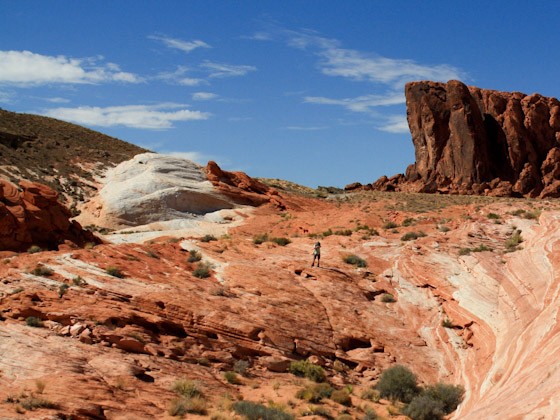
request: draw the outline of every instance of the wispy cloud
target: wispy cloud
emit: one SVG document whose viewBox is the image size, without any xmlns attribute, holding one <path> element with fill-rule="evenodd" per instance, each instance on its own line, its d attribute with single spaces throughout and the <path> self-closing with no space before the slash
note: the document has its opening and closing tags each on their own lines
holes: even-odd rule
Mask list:
<svg viewBox="0 0 560 420">
<path fill-rule="evenodd" d="M 406 101 L 403 93 L 394 92 L 390 92 L 385 95 L 376 95 L 374 94 L 361 96 L 353 98 L 334 99 L 323 97 L 304 97 L 304 102 L 309 103 L 327 105 L 337 105 L 342 106 L 351 111 L 358 112 L 369 112 L 373 108 L 381 106 L 388 106 L 402 104 Z"/>
<path fill-rule="evenodd" d="M 406 117 L 402 115 L 391 115 L 386 117 L 386 122 L 378 127 L 379 130 L 391 133 L 409 133 L 410 131 Z"/>
<path fill-rule="evenodd" d="M 165 72 L 161 73 L 154 78 L 156 79 L 163 80 L 169 83 L 176 84 L 184 86 L 191 86 L 191 87 L 203 85 L 207 85 L 208 83 L 205 79 L 193 77 L 190 76 L 191 68 L 184 66 L 178 66 L 176 70 L 171 72 Z"/>
<path fill-rule="evenodd" d="M 205 42 L 200 40 L 187 41 L 175 38 L 153 35 L 155 36 L 149 36 L 150 39 L 153 39 L 161 42 L 165 45 L 170 48 L 177 49 L 186 53 L 189 53 L 194 50 L 198 48 L 211 48 L 211 46 Z"/>
<path fill-rule="evenodd" d="M 70 100 L 65 98 L 59 97 L 53 97 L 51 98 L 41 98 L 45 101 L 52 103 L 67 103 L 71 102 Z"/>
<path fill-rule="evenodd" d="M 106 127 L 117 126 L 124 126 L 132 128 L 149 129 L 165 129 L 172 128 L 174 122 L 181 121 L 206 120 L 211 117 L 209 113 L 184 109 L 184 105 L 178 104 L 163 103 L 154 105 L 132 105 L 108 107 L 103 108 L 98 107 L 57 108 L 48 110 L 42 114 L 52 117 L 85 125 Z"/>
<path fill-rule="evenodd" d="M 249 65 L 237 65 L 218 63 L 213 62 L 209 61 L 205 61 L 201 66 L 203 68 L 209 70 L 209 78 L 217 78 L 236 77 L 243 76 L 249 73 L 257 70 L 257 68 L 253 66 Z"/>
<path fill-rule="evenodd" d="M 132 73 L 121 71 L 119 66 L 113 63 L 103 63 L 101 57 L 95 58 L 71 58 L 63 56 L 49 56 L 38 54 L 28 51 L 0 51 L 0 84 L 20 86 L 32 86 L 52 84 L 96 84 L 108 82 L 139 83 L 143 79 Z"/>
<path fill-rule="evenodd" d="M 288 130 L 301 131 L 318 131 L 327 129 L 330 127 L 324 126 L 288 126 L 284 128 Z"/>
<path fill-rule="evenodd" d="M 12 103 L 15 96 L 15 94 L 11 92 L 4 91 L 0 91 L 0 103 L 8 104 Z"/>
<path fill-rule="evenodd" d="M 217 94 L 209 92 L 195 92 L 197 93 L 193 93 L 192 98 L 193 100 L 200 101 L 206 101 L 215 99 L 219 97 Z"/>
</svg>

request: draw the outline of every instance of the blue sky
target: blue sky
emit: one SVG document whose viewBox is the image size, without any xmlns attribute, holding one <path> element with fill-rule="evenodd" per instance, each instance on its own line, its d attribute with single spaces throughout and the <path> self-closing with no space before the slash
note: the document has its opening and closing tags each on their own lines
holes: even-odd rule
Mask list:
<svg viewBox="0 0 560 420">
<path fill-rule="evenodd" d="M 364 1 L 209 1 L 26 1 L 0 0 L 0 107 L 13 111 L 43 114 L 74 122 L 158 152 L 179 154 L 203 164 L 212 158 L 226 170 L 242 170 L 253 176 L 285 179 L 311 186 L 342 186 L 355 181 L 366 183 L 404 171 L 414 160 L 414 151 L 406 123 L 403 88 L 406 81 L 456 79 L 484 88 L 560 97 L 560 30 L 560 2 L 556 1 Z"/>
</svg>

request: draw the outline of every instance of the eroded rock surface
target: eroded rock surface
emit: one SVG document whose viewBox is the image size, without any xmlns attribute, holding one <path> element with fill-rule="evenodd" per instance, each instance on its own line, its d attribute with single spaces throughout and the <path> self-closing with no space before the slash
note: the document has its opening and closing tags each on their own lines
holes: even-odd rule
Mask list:
<svg viewBox="0 0 560 420">
<path fill-rule="evenodd" d="M 84 230 L 78 222 L 70 220 L 71 212 L 57 201 L 58 194 L 50 188 L 42 184 L 26 181 L 20 181 L 19 187 L 7 181 L 0 179 L 0 251 L 7 250 L 15 251 L 24 250 L 33 245 L 50 249 L 57 249 L 59 245 L 65 241 L 69 241 L 81 246 L 88 242 L 95 243 L 100 241 L 89 232 Z"/>
<path fill-rule="evenodd" d="M 560 197 L 560 166 L 558 145 L 560 141 L 560 102 L 556 99 L 536 94 L 528 95 L 518 92 L 502 92 L 474 87 L 453 80 L 445 83 L 423 81 L 408 83 L 405 89 L 408 121 L 415 149 L 416 162 L 407 169 L 406 176 L 394 183 L 382 178 L 374 185 L 376 189 L 508 196 L 551 197 Z"/>
</svg>

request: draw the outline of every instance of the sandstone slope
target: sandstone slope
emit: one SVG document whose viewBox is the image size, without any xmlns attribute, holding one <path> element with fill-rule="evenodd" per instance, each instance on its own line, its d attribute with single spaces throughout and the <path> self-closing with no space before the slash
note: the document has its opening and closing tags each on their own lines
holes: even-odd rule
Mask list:
<svg viewBox="0 0 560 420">
<path fill-rule="evenodd" d="M 366 406 L 385 416 L 392 409 L 389 401 L 374 403 L 360 398 L 361 392 L 375 383 L 382 370 L 398 362 L 411 368 L 423 383 L 442 382 L 464 384 L 467 394 L 454 418 L 557 418 L 560 414 L 556 391 L 560 383 L 560 374 L 551 363 L 560 353 L 557 317 L 560 261 L 557 257 L 559 221 L 554 203 L 540 202 L 540 211 L 527 201 L 417 195 L 371 193 L 343 196 L 329 201 L 290 196 L 290 208 L 282 211 L 274 203 L 263 206 L 217 241 L 183 231 L 183 238 L 158 238 L 145 243 L 105 244 L 91 249 L 12 255 L 0 266 L 1 316 L 0 415 L 15 417 L 16 404 L 6 402 L 6 397 L 38 393 L 38 383 L 46 384 L 41 396 L 57 404 L 57 409 L 39 409 L 37 416 L 54 412 L 110 419 L 166 418 L 174 394 L 169 388 L 179 378 L 198 380 L 203 385 L 208 415 L 233 418 L 230 398 L 286 403 L 286 409 L 301 417 L 310 404 L 294 397 L 304 383 L 285 371 L 290 361 L 306 358 L 325 366 L 331 383 L 338 387 L 351 383 L 354 389 L 350 409 L 328 400 L 320 406 L 334 415 L 346 410 L 355 418 L 361 418 Z M 232 385 L 223 376 L 241 359 L 249 364 L 248 375 Z M 211 277 L 201 279 L 193 275 L 199 263 L 188 259 L 197 250 L 209 265 Z M 322 268 L 309 268 L 312 247 L 319 234 L 323 247 Z M 286 236 L 292 242 L 283 247 L 270 240 L 255 244 L 254 237 L 267 233 L 269 239 Z M 342 261 L 350 253 L 367 260 L 368 268 L 359 268 Z M 49 267 L 54 273 L 46 277 L 29 274 L 37 266 Z M 507 243 L 519 228 L 523 239 L 518 250 Z M 44 320 L 43 328 L 27 327 L 25 319 L 31 316 Z M 414 240 L 403 240 L 405 233 L 422 231 L 427 235 Z M 397 302 L 384 302 L 383 295 L 392 294 Z M 388 221 L 399 227 L 384 229 Z"/>
</svg>

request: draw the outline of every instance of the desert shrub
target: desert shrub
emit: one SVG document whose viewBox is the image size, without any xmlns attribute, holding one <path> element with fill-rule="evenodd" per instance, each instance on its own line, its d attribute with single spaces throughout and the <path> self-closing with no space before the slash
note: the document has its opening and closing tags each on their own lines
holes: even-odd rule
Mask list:
<svg viewBox="0 0 560 420">
<path fill-rule="evenodd" d="M 253 237 L 253 242 L 254 244 L 259 245 L 263 243 L 268 241 L 269 238 L 267 233 L 263 233 L 265 234 L 260 234 Z"/>
<path fill-rule="evenodd" d="M 54 271 L 51 269 L 47 267 L 41 266 L 36 266 L 30 273 L 37 276 L 48 277 L 54 274 Z"/>
<path fill-rule="evenodd" d="M 355 418 L 348 414 L 342 414 L 338 416 L 337 416 L 335 420 L 355 420 L 353 419 Z"/>
<path fill-rule="evenodd" d="M 381 301 L 385 303 L 391 303 L 396 302 L 396 300 L 392 294 L 388 293 L 384 293 L 381 298 Z"/>
<path fill-rule="evenodd" d="M 249 367 L 249 362 L 244 360 L 237 360 L 234 364 L 233 368 L 234 372 L 235 372 L 243 376 L 247 374 L 247 371 Z"/>
<path fill-rule="evenodd" d="M 488 219 L 499 220 L 500 218 L 501 217 L 497 214 L 495 213 L 488 213 L 487 216 Z"/>
<path fill-rule="evenodd" d="M 443 419 L 445 413 L 443 409 L 443 404 L 441 401 L 434 399 L 427 395 L 423 394 L 413 398 L 411 402 L 404 408 L 403 413 L 413 420 L 438 420 Z"/>
<path fill-rule="evenodd" d="M 289 238 L 281 237 L 275 237 L 270 240 L 280 246 L 285 246 L 291 243 L 291 241 Z"/>
<path fill-rule="evenodd" d="M 200 384 L 198 382 L 187 379 L 182 379 L 175 381 L 172 385 L 171 390 L 181 396 L 188 398 L 196 397 L 202 395 Z"/>
<path fill-rule="evenodd" d="M 322 235 L 323 237 L 327 237 L 333 235 L 333 233 L 332 229 L 329 228 L 328 230 L 323 232 Z"/>
<path fill-rule="evenodd" d="M 209 264 L 199 263 L 196 269 L 192 271 L 194 272 L 192 274 L 196 277 L 201 279 L 210 277 L 210 267 L 207 265 Z"/>
<path fill-rule="evenodd" d="M 306 360 L 297 361 L 291 362 L 290 366 L 289 371 L 296 376 L 305 377 L 312 380 L 316 382 L 324 382 L 326 379 L 325 371 L 322 367 L 314 364 Z"/>
<path fill-rule="evenodd" d="M 489 247 L 483 244 L 480 245 L 476 247 L 471 249 L 472 252 L 477 252 L 492 251 L 492 248 Z"/>
<path fill-rule="evenodd" d="M 232 407 L 235 412 L 249 420 L 293 420 L 294 416 L 277 407 L 267 407 L 261 404 L 249 401 L 236 401 Z"/>
<path fill-rule="evenodd" d="M 322 417 L 329 420 L 333 420 L 333 416 L 331 414 L 325 407 L 317 406 L 310 406 L 300 414 L 303 416 L 317 416 Z"/>
<path fill-rule="evenodd" d="M 506 248 L 506 252 L 512 252 L 518 250 L 519 248 L 520 243 L 523 242 L 523 238 L 521 236 L 521 230 L 516 230 L 510 238 L 506 240 L 505 245 Z"/>
<path fill-rule="evenodd" d="M 233 384 L 241 384 L 241 382 L 238 377 L 236 372 L 230 371 L 228 371 L 223 374 L 224 378 L 228 383 Z"/>
<path fill-rule="evenodd" d="M 417 239 L 421 237 L 425 237 L 427 235 L 423 232 L 421 231 L 419 232 L 408 232 L 401 237 L 401 241 L 406 241 L 413 240 Z"/>
<path fill-rule="evenodd" d="M 217 241 L 217 238 L 213 235 L 207 234 L 201 238 L 200 241 L 205 243 L 213 241 Z"/>
<path fill-rule="evenodd" d="M 167 412 L 172 416 L 183 416 L 188 413 L 203 415 L 207 414 L 207 404 L 203 397 L 198 397 L 187 398 L 183 397 L 180 397 L 171 401 L 170 406 Z"/>
<path fill-rule="evenodd" d="M 121 269 L 111 266 L 106 268 L 106 273 L 114 277 L 120 278 L 124 278 L 125 276 Z"/>
<path fill-rule="evenodd" d="M 25 321 L 27 326 L 38 328 L 39 328 L 43 327 L 43 323 L 41 319 L 36 317 L 30 316 L 31 317 L 27 317 Z"/>
<path fill-rule="evenodd" d="M 412 371 L 404 366 L 400 365 L 396 365 L 383 372 L 379 381 L 376 386 L 382 398 L 386 398 L 395 399 L 407 403 L 411 401 L 414 396 L 418 395 L 419 391 L 416 377 Z"/>
<path fill-rule="evenodd" d="M 423 390 L 422 394 L 441 402 L 443 405 L 443 410 L 446 415 L 454 411 L 461 402 L 465 391 L 463 387 L 459 385 L 453 385 L 442 383 L 437 383 L 437 384 L 428 386 Z"/>
<path fill-rule="evenodd" d="M 303 388 L 297 391 L 296 398 L 301 399 L 313 403 L 319 403 L 322 399 L 331 397 L 334 391 L 334 390 L 328 383 L 320 383 L 310 384 Z"/>
<path fill-rule="evenodd" d="M 354 265 L 358 267 L 367 267 L 367 262 L 363 259 L 360 257 L 353 254 L 351 254 L 343 257 L 343 261 L 348 264 Z"/>
<path fill-rule="evenodd" d="M 538 219 L 540 215 L 540 211 L 535 211 L 533 212 L 526 212 L 523 214 L 523 218 L 527 219 L 534 220 Z"/>
<path fill-rule="evenodd" d="M 20 405 L 25 409 L 31 411 L 42 408 L 47 408 L 49 409 L 58 408 L 57 404 L 42 398 L 37 397 L 33 395 L 31 395 L 24 398 L 19 401 Z"/>
<path fill-rule="evenodd" d="M 380 398 L 380 392 L 375 389 L 370 387 L 364 390 L 361 395 L 361 398 L 365 400 L 369 400 L 373 402 L 379 402 Z"/>
<path fill-rule="evenodd" d="M 72 281 L 75 286 L 82 286 L 86 284 L 86 281 L 80 276 L 76 276 L 72 278 Z"/>
<path fill-rule="evenodd" d="M 36 245 L 32 245 L 32 246 L 28 248 L 27 252 L 30 254 L 32 254 L 37 253 L 42 251 L 42 248 Z"/>
<path fill-rule="evenodd" d="M 350 406 L 352 405 L 352 401 L 350 396 L 347 390 L 343 389 L 339 390 L 337 390 L 333 391 L 331 396 L 330 399 L 339 404 L 346 406 Z"/>
<path fill-rule="evenodd" d="M 190 249 L 189 254 L 187 261 L 190 263 L 197 262 L 201 261 L 202 257 L 201 253 L 196 250 L 191 250 Z"/>
<path fill-rule="evenodd" d="M 387 230 L 388 229 L 393 229 L 399 226 L 397 224 L 393 222 L 387 222 L 382 225 L 382 228 Z"/>
<path fill-rule="evenodd" d="M 70 286 L 68 284 L 64 283 L 59 286 L 58 291 L 59 298 L 62 298 L 66 293 Z"/>
<path fill-rule="evenodd" d="M 154 251 L 150 249 L 149 249 L 145 251 L 146 255 L 152 258 L 156 259 L 160 259 L 160 256 Z"/>
<path fill-rule="evenodd" d="M 413 218 L 407 218 L 402 222 L 402 226 L 406 227 L 411 226 L 414 224 L 415 224 L 416 220 Z"/>
<path fill-rule="evenodd" d="M 334 232 L 335 235 L 342 236 L 351 236 L 352 234 L 352 230 L 348 229 L 344 229 L 346 230 L 338 230 Z"/>
<path fill-rule="evenodd" d="M 440 225 L 439 227 L 438 225 L 438 229 L 439 231 L 444 233 L 450 231 L 450 228 L 449 227 L 444 225 Z"/>
<path fill-rule="evenodd" d="M 469 255 L 472 251 L 472 249 L 467 247 L 464 247 L 459 249 L 458 253 L 460 256 Z"/>
</svg>

